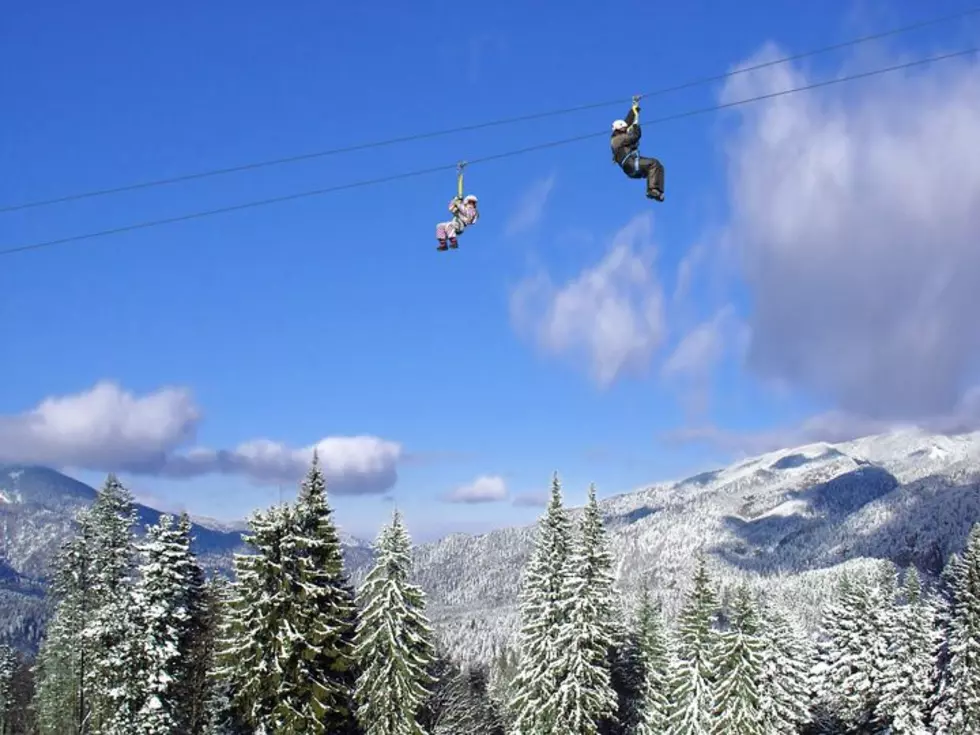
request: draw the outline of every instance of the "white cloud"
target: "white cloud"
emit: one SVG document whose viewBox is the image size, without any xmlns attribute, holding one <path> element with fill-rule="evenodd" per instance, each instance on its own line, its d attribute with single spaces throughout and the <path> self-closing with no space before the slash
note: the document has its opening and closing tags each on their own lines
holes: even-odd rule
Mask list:
<svg viewBox="0 0 980 735">
<path fill-rule="evenodd" d="M 158 466 L 169 453 L 194 437 L 201 416 L 189 392 L 184 389 L 167 387 L 145 396 L 137 397 L 104 380 L 87 391 L 72 395 L 45 398 L 35 409 L 13 416 L 0 416 L 0 461 L 69 466 L 83 468 L 125 465 L 129 468 Z"/>
<path fill-rule="evenodd" d="M 467 484 L 459 486 L 444 497 L 447 502 L 472 504 L 477 503 L 497 502 L 505 500 L 508 495 L 505 480 L 499 476 L 488 476 L 484 475 Z"/>
<path fill-rule="evenodd" d="M 543 219 L 545 207 L 555 184 L 556 177 L 553 173 L 546 178 L 537 181 L 531 185 L 523 195 L 515 211 L 508 221 L 505 230 L 505 235 L 509 237 L 527 232 L 535 227 Z"/>
<path fill-rule="evenodd" d="M 913 428 L 940 434 L 957 434 L 973 430 L 980 425 L 980 387 L 967 390 L 952 411 L 924 419 L 910 420 L 877 419 L 846 411 L 834 410 L 818 414 L 794 425 L 759 431 L 734 431 L 710 425 L 692 427 L 666 432 L 661 437 L 669 443 L 690 444 L 703 444 L 748 455 L 756 455 L 779 449 L 822 441 L 832 443 L 843 442 L 866 436 Z"/>
<path fill-rule="evenodd" d="M 706 378 L 723 356 L 729 337 L 728 332 L 733 328 L 734 310 L 730 304 L 721 309 L 710 319 L 699 324 L 681 339 L 662 367 L 663 377 L 674 378 L 688 376 L 699 378 Z"/>
<path fill-rule="evenodd" d="M 963 416 L 964 389 L 977 381 L 980 362 L 980 331 L 976 327 L 980 274 L 980 70 L 976 62 L 946 61 L 916 70 L 878 77 L 871 81 L 782 97 L 740 108 L 740 127 L 727 146 L 732 217 L 726 236 L 737 246 L 751 304 L 746 362 L 764 380 L 782 381 L 836 407 L 847 425 L 882 425 L 907 420 L 940 422 Z M 805 73 L 785 65 L 731 78 L 722 95 L 724 102 L 774 92 L 812 82 Z M 782 55 L 776 48 L 769 47 L 746 65 Z"/>
<path fill-rule="evenodd" d="M 663 291 L 653 264 L 652 215 L 644 214 L 634 218 L 614 236 L 610 247 L 603 260 L 558 288 L 546 274 L 524 279 L 511 293 L 511 316 L 516 329 L 529 336 L 546 352 L 577 357 L 584 356 L 590 361 L 592 378 L 601 386 L 608 386 L 624 372 L 643 372 L 663 340 L 666 332 Z"/>
<path fill-rule="evenodd" d="M 727 353 L 737 352 L 742 329 L 731 304 L 721 308 L 709 319 L 697 325 L 681 338 L 661 368 L 661 376 L 678 385 L 678 397 L 689 415 L 700 415 L 706 413 L 710 407 L 712 388 L 712 377 L 715 370 Z"/>
<path fill-rule="evenodd" d="M 514 498 L 512 505 L 522 507 L 546 507 L 550 499 L 550 492 L 544 491 L 538 492 L 529 492 L 517 494 Z"/>
<path fill-rule="evenodd" d="M 302 477 L 316 448 L 332 491 L 337 494 L 381 493 L 393 486 L 397 479 L 397 465 L 403 453 L 399 444 L 371 436 L 327 437 L 308 447 L 292 448 L 268 439 L 255 439 L 228 450 L 193 447 L 185 451 L 177 450 L 193 441 L 202 415 L 187 389 L 167 388 L 139 397 L 111 382 L 105 381 L 82 393 L 45 399 L 36 408 L 18 415 L 0 416 L 0 462 L 48 465 L 53 467 L 171 477 L 191 477 L 215 473 L 243 475 L 259 482 L 293 482 Z"/>
</svg>

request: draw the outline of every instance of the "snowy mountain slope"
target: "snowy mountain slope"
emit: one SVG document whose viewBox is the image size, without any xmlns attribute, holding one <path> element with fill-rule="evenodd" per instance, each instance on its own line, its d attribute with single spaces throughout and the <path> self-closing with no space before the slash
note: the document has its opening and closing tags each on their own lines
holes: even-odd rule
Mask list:
<svg viewBox="0 0 980 735">
<path fill-rule="evenodd" d="M 944 437 L 908 431 L 833 445 L 817 444 L 771 453 L 677 482 L 664 483 L 600 501 L 618 563 L 619 585 L 627 602 L 634 599 L 643 584 L 662 596 L 667 614 L 677 611 L 700 552 L 706 554 L 711 570 L 726 586 L 742 580 L 788 602 L 809 625 L 815 623 L 818 609 L 842 569 L 885 557 L 903 566 L 913 563 L 925 571 L 938 573 L 950 552 L 961 549 L 971 525 L 980 518 L 980 434 Z M 457 535 L 416 548 L 416 575 L 429 597 L 433 616 L 456 652 L 481 659 L 504 641 L 516 624 L 515 604 L 522 570 L 533 545 L 534 527 L 504 529 L 477 536 Z"/>
<path fill-rule="evenodd" d="M 692 575 L 699 552 L 705 554 L 712 572 L 726 587 L 742 580 L 785 602 L 809 625 L 816 624 L 819 609 L 842 570 L 885 558 L 936 574 L 952 551 L 961 549 L 971 525 L 980 518 L 980 433 L 948 437 L 906 431 L 833 445 L 820 443 L 770 453 L 676 482 L 662 483 L 600 501 L 618 565 L 617 574 L 624 601 L 631 603 L 644 584 L 662 598 L 668 616 L 676 611 Z M 514 630 L 520 575 L 533 546 L 535 526 L 502 529 L 479 535 L 456 534 L 414 549 L 416 579 L 427 593 L 430 614 L 449 650 L 461 657 L 485 660 L 494 655 Z M 40 564 L 51 552 L 40 549 L 40 538 L 53 549 L 70 527 L 62 508 L 94 496 L 94 490 L 54 473 L 65 480 L 65 498 L 48 500 L 48 506 L 15 516 L 9 515 L 10 499 L 26 496 L 23 483 L 15 487 L 0 469 L 0 517 L 24 539 L 16 555 L 5 557 L 14 574 Z M 220 524 L 194 529 L 215 566 L 229 568 L 233 533 L 222 533 Z M 374 558 L 368 543 L 342 533 L 345 557 L 354 582 L 359 585 Z M 0 567 L 0 590 L 4 589 L 5 570 Z M 8 606 L 0 595 L 0 612 Z"/>
<path fill-rule="evenodd" d="M 45 467 L 0 465 L 0 642 L 9 641 L 22 648 L 29 649 L 35 646 L 45 612 L 44 587 L 51 561 L 61 545 L 71 534 L 75 513 L 96 498 L 96 489 Z M 247 551 L 240 536 L 247 527 L 245 522 L 226 524 L 210 519 L 193 519 L 194 548 L 206 568 L 231 572 L 233 554 Z M 345 550 L 349 564 L 364 566 L 371 557 L 370 550 L 363 541 L 348 536 Z M 137 503 L 139 529 L 156 522 L 161 514 L 158 510 Z"/>
</svg>

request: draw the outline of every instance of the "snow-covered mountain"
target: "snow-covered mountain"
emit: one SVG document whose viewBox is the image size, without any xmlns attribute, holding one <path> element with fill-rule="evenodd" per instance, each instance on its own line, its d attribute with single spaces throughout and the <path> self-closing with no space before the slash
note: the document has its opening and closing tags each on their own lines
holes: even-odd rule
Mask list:
<svg viewBox="0 0 980 735">
<path fill-rule="evenodd" d="M 96 496 L 96 489 L 51 469 L 34 466 L 0 465 L 0 642 L 7 640 L 22 648 L 31 649 L 36 644 L 45 612 L 44 590 L 51 563 L 61 544 L 72 532 L 73 518 L 78 510 L 92 503 Z M 230 573 L 233 554 L 247 551 L 240 536 L 248 529 L 245 522 L 227 523 L 205 518 L 192 518 L 194 548 L 206 569 Z M 345 551 L 348 564 L 362 568 L 371 558 L 370 548 L 363 541 L 347 535 Z M 156 523 L 162 512 L 142 504 L 136 504 L 139 528 Z"/>
<path fill-rule="evenodd" d="M 980 433 L 948 437 L 906 431 L 833 445 L 822 443 L 774 452 L 676 482 L 663 483 L 600 501 L 618 563 L 619 586 L 627 603 L 635 599 L 643 584 L 662 597 L 667 615 L 677 610 L 695 567 L 698 554 L 703 552 L 715 577 L 727 585 L 741 580 L 785 601 L 807 624 L 814 625 L 819 608 L 833 588 L 831 583 L 844 568 L 887 557 L 902 566 L 912 564 L 935 575 L 952 551 L 962 548 L 971 525 L 980 519 Z M 520 574 L 533 546 L 534 527 L 504 529 L 477 536 L 455 535 L 416 549 L 416 571 L 445 637 L 456 652 L 481 659 L 491 655 L 514 629 Z"/>
<path fill-rule="evenodd" d="M 842 569 L 886 557 L 903 566 L 914 563 L 923 571 L 936 574 L 952 551 L 961 549 L 971 525 L 980 518 L 980 433 L 949 437 L 906 431 L 835 444 L 822 443 L 774 452 L 676 482 L 662 483 L 600 501 L 618 563 L 619 584 L 628 603 L 645 584 L 662 597 L 668 615 L 677 609 L 701 552 L 705 554 L 713 574 L 726 585 L 743 580 L 786 602 L 810 625 Z M 533 546 L 534 526 L 503 529 L 479 535 L 456 534 L 415 548 L 415 575 L 428 594 L 430 612 L 447 645 L 458 655 L 486 660 L 507 640 L 516 622 L 515 604 L 521 572 Z M 32 512 L 10 510 L 25 498 L 24 475 L 14 484 L 8 470 L 0 469 L 0 513 L 5 547 L 9 526 L 20 542 L 0 566 L 0 588 L 11 574 L 34 574 L 68 531 L 67 510 L 94 497 L 93 489 L 49 470 L 31 470 L 51 485 Z M 210 566 L 226 568 L 238 536 L 237 530 L 225 532 L 203 524 L 194 531 Z M 363 541 L 345 536 L 345 556 L 355 584 L 363 578 L 372 560 L 370 546 Z"/>
</svg>

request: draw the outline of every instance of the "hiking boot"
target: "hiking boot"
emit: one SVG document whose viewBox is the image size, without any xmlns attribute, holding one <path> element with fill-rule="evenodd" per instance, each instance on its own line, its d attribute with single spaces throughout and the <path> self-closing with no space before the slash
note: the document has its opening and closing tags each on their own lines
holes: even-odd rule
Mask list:
<svg viewBox="0 0 980 735">
<path fill-rule="evenodd" d="M 458 242 L 456 237 L 453 237 L 449 239 L 449 247 L 454 249 L 458 248 Z"/>
<path fill-rule="evenodd" d="M 446 243 L 446 240 L 442 239 L 438 240 L 439 244 L 437 250 L 441 251 L 445 251 L 449 249 Z"/>
</svg>

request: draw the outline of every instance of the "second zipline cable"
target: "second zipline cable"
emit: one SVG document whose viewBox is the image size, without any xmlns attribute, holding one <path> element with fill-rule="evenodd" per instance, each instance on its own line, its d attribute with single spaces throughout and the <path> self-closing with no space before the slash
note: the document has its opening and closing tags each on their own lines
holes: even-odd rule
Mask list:
<svg viewBox="0 0 980 735">
<path fill-rule="evenodd" d="M 346 153 L 400 144 L 556 116 L 621 104 L 623 100 L 617 99 L 484 122 L 424 133 L 407 135 L 379 141 L 351 145 L 274 159 L 141 182 L 12 205 L 0 206 L 0 214 L 5 213 L 156 187 L 223 175 L 294 163 Z M 644 99 L 702 85 L 773 66 L 845 48 L 947 22 L 980 13 L 980 7 L 974 7 L 966 10 L 808 51 L 659 89 L 640 95 Z"/>
<path fill-rule="evenodd" d="M 168 218 L 143 222 L 95 232 L 9 248 L 0 251 L 0 256 L 8 255 L 159 226 L 322 195 L 350 189 L 370 186 L 456 169 L 457 162 L 403 173 L 255 201 Z M 937 56 L 814 83 L 781 91 L 652 119 L 645 124 L 655 124 L 712 112 L 796 93 L 887 73 L 925 64 L 978 53 L 977 47 Z M 607 130 L 582 135 L 535 145 L 469 160 L 467 166 L 489 162 L 608 135 Z"/>
</svg>

